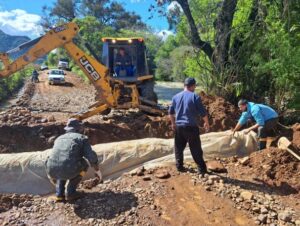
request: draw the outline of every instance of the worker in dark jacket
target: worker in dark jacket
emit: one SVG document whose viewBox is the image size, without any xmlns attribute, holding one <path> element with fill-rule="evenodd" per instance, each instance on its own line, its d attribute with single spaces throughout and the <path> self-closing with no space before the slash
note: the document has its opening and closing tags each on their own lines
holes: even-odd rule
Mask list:
<svg viewBox="0 0 300 226">
<path fill-rule="evenodd" d="M 121 72 L 121 71 L 125 71 L 127 77 L 130 77 L 134 75 L 134 68 L 132 64 L 132 60 L 131 57 L 126 51 L 123 47 L 121 47 L 115 58 L 115 71 L 118 77 L 119 76 L 124 76 Z"/>
<path fill-rule="evenodd" d="M 172 125 L 172 127 L 175 132 L 175 152 L 176 166 L 178 171 L 184 171 L 183 162 L 183 152 L 188 142 L 192 156 L 198 167 L 198 172 L 203 175 L 207 172 L 207 168 L 205 163 L 203 159 L 203 151 L 201 145 L 198 123 L 201 115 L 204 121 L 204 126 L 207 132 L 209 129 L 209 123 L 207 113 L 203 105 L 199 96 L 194 93 L 196 86 L 196 82 L 194 78 L 187 78 L 184 83 L 185 87 L 183 91 L 175 95 L 172 100 L 172 104 L 169 110 L 169 114 Z"/>
<path fill-rule="evenodd" d="M 268 135 L 276 126 L 278 122 L 278 115 L 275 110 L 274 110 L 270 107 L 262 104 L 258 104 L 251 102 L 246 101 L 248 100 L 242 99 L 238 102 L 239 109 L 243 112 L 236 126 L 233 131 L 233 133 L 234 133 L 242 128 L 242 126 L 246 124 L 248 120 L 253 120 L 257 123 L 244 131 L 246 134 L 253 130 L 257 129 L 258 133 L 257 135 L 258 137 L 258 146 L 259 150 L 266 148 L 266 139 Z"/>
<path fill-rule="evenodd" d="M 88 168 L 88 164 L 86 160 L 88 160 L 91 166 L 98 172 L 98 159 L 96 153 L 92 149 L 88 141 L 87 137 L 81 134 L 83 127 L 81 123 L 76 119 L 73 118 L 68 120 L 67 126 L 65 127 L 66 133 L 60 136 L 55 140 L 53 148 L 47 160 L 46 164 L 46 168 L 48 176 L 56 183 L 56 197 L 57 201 L 64 201 L 65 199 L 68 201 L 76 199 L 80 197 L 80 193 L 76 192 L 76 189 L 83 176 Z M 68 180 L 68 183 L 65 192 L 65 186 Z"/>
</svg>

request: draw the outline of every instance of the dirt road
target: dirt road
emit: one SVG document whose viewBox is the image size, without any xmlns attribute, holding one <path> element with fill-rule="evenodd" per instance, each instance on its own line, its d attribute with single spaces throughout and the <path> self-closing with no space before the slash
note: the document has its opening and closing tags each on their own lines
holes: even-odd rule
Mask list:
<svg viewBox="0 0 300 226">
<path fill-rule="evenodd" d="M 50 85 L 48 82 L 47 75 L 48 74 L 44 73 L 39 76 L 40 82 L 36 84 L 35 89 L 34 95 L 29 103 L 29 107 L 33 110 L 48 112 L 73 113 L 79 112 L 86 109 L 95 102 L 96 91 L 93 86 L 87 84 L 79 77 L 72 73 L 68 72 L 65 78 L 67 83 L 63 85 Z"/>
</svg>

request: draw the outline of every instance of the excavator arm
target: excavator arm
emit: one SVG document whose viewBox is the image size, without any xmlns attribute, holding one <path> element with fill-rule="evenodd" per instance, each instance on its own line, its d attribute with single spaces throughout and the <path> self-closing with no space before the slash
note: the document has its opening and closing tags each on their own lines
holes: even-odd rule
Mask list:
<svg viewBox="0 0 300 226">
<path fill-rule="evenodd" d="M 116 106 L 116 102 L 108 79 L 108 69 L 93 58 L 89 56 L 82 50 L 78 46 L 73 43 L 73 39 L 79 31 L 79 28 L 76 23 L 70 22 L 70 23 L 59 26 L 47 32 L 44 36 L 21 45 L 7 53 L 0 53 L 0 60 L 3 64 L 3 68 L 0 72 L 0 77 L 7 77 L 22 69 L 27 65 L 42 57 L 51 51 L 59 47 L 65 48 L 69 54 L 89 79 L 91 83 L 95 86 L 97 90 L 101 95 L 102 99 L 97 106 L 96 114 L 97 113 L 106 110 L 107 108 Z M 19 51 L 29 46 L 33 47 L 13 62 L 10 62 L 8 54 L 10 53 Z M 75 116 L 81 119 L 86 118 L 96 113 L 93 111 L 93 112 L 79 114 Z"/>
<path fill-rule="evenodd" d="M 36 39 L 23 44 L 14 49 L 9 51 L 6 53 L 0 53 L 0 59 L 5 67 L 0 71 L 0 77 L 6 77 L 20 70 L 30 63 L 45 55 L 56 48 L 61 47 L 65 44 L 72 41 L 72 40 L 76 35 L 79 29 L 75 23 L 69 23 L 64 25 L 59 26 L 49 31 L 43 36 Z M 8 55 L 10 53 L 16 52 L 26 48 L 31 46 L 33 47 L 24 54 L 14 61 L 10 63 Z"/>
<path fill-rule="evenodd" d="M 88 55 L 73 42 L 73 38 L 77 35 L 79 28 L 77 24 L 71 21 L 70 23 L 59 26 L 47 32 L 44 36 L 21 45 L 18 47 L 6 53 L 0 53 L 0 60 L 4 66 L 0 71 L 0 77 L 7 77 L 20 70 L 30 63 L 45 55 L 51 51 L 59 47 L 62 47 L 66 49 L 68 53 L 82 70 L 97 90 L 100 97 L 99 101 L 90 107 L 87 111 L 79 113 L 73 116 L 81 120 L 102 112 L 110 108 L 114 108 L 127 109 L 133 107 L 137 107 L 143 110 L 159 114 L 162 112 L 158 109 L 151 109 L 151 107 L 140 105 L 140 99 L 136 85 L 127 85 L 122 82 L 109 77 L 108 74 L 109 70 L 95 59 Z M 18 51 L 31 46 L 33 46 L 27 52 L 14 61 L 10 62 L 8 54 L 12 52 Z"/>
</svg>

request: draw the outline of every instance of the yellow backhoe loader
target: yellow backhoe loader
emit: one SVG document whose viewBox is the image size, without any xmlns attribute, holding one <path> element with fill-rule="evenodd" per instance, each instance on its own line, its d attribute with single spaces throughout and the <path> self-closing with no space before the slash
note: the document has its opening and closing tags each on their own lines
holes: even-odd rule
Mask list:
<svg viewBox="0 0 300 226">
<path fill-rule="evenodd" d="M 122 109 L 137 108 L 152 114 L 163 114 L 163 110 L 156 102 L 156 97 L 153 91 L 153 76 L 147 75 L 148 71 L 145 54 L 144 40 L 140 38 L 126 39 L 120 39 L 108 38 L 104 39 L 103 60 L 106 63 L 102 64 L 96 59 L 88 55 L 73 42 L 73 38 L 77 35 L 79 28 L 76 23 L 71 22 L 66 24 L 56 27 L 48 31 L 45 35 L 41 37 L 23 44 L 14 49 L 4 53 L 0 53 L 0 61 L 4 65 L 0 71 L 0 77 L 7 77 L 20 70 L 30 63 L 42 57 L 51 51 L 59 47 L 65 48 L 70 56 L 82 70 L 95 87 L 98 92 L 98 99 L 96 103 L 89 107 L 87 111 L 79 113 L 73 116 L 81 120 L 85 119 L 99 113 L 105 112 L 112 108 Z M 120 67 L 117 74 L 114 59 L 114 55 L 120 48 L 131 51 L 132 69 L 130 77 L 120 73 Z M 9 56 L 10 53 L 27 48 L 31 47 L 27 52 L 11 63 Z M 149 87 L 152 88 L 153 93 L 149 92 Z"/>
</svg>

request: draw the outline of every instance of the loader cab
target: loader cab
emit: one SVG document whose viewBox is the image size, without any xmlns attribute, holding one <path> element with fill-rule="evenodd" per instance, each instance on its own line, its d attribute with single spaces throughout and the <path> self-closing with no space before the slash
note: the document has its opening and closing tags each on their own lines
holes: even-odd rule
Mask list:
<svg viewBox="0 0 300 226">
<path fill-rule="evenodd" d="M 146 58 L 146 49 L 145 44 L 143 38 L 112 38 L 108 37 L 102 39 L 103 43 L 102 59 L 102 63 L 108 68 L 110 72 L 110 76 L 116 77 L 118 79 L 125 81 L 136 81 L 139 77 L 144 76 L 149 76 L 149 71 Z M 125 52 L 126 58 L 126 65 L 121 65 L 120 56 L 120 52 Z"/>
</svg>

